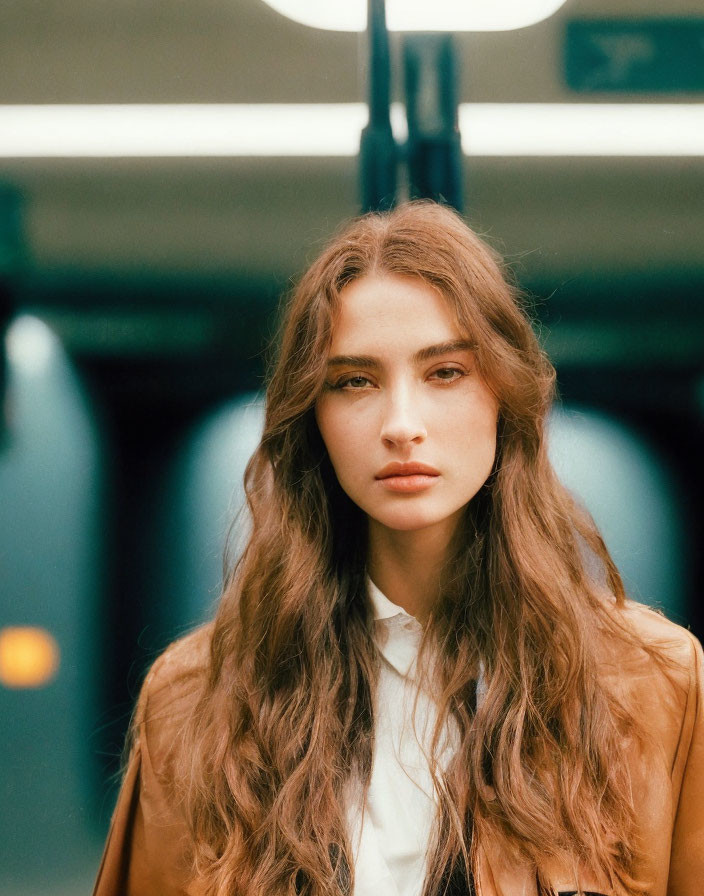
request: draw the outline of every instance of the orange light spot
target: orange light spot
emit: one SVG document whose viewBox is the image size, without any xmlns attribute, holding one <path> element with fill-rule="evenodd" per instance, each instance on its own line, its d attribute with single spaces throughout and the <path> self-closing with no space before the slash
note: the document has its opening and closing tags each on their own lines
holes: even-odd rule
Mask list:
<svg viewBox="0 0 704 896">
<path fill-rule="evenodd" d="M 39 688 L 50 682 L 58 670 L 60 659 L 60 651 L 55 638 L 44 628 L 24 626 L 26 627 L 7 627 L 0 630 L 0 683 L 9 688 Z"/>
</svg>

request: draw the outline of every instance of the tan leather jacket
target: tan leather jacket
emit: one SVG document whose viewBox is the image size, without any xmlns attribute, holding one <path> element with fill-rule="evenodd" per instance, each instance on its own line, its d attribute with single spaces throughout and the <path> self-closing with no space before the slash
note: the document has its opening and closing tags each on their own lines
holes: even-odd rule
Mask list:
<svg viewBox="0 0 704 896">
<path fill-rule="evenodd" d="M 673 672 L 665 674 L 639 649 L 622 650 L 618 656 L 605 656 L 600 668 L 606 682 L 635 700 L 653 736 L 651 747 L 631 753 L 631 764 L 644 856 L 638 877 L 650 881 L 650 896 L 704 896 L 704 658 L 700 644 L 690 633 L 640 605 L 630 604 L 625 614 L 643 638 L 666 642 L 674 664 Z M 188 849 L 188 832 L 173 798 L 172 763 L 179 725 L 191 708 L 208 659 L 210 628 L 205 627 L 173 645 L 158 659 L 144 683 L 137 710 L 138 733 L 119 796 L 96 885 L 95 896 L 203 896 L 203 887 L 184 864 Z M 535 869 L 508 859 L 495 843 L 481 843 L 476 884 L 478 896 L 537 896 Z M 574 893 L 578 885 L 567 870 L 558 866 L 546 868 L 556 893 Z M 587 892 L 609 894 L 605 884 L 585 871 L 580 884 Z"/>
</svg>

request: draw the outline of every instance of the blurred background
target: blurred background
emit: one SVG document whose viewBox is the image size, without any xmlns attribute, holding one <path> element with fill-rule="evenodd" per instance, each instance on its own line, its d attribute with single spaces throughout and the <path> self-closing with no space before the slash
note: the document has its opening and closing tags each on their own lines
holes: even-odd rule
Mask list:
<svg viewBox="0 0 704 896">
<path fill-rule="evenodd" d="M 653 604 L 700 636 L 704 635 L 702 537 L 704 522 L 704 14 L 700 0 L 655 0 L 477 1 L 471 19 L 452 15 L 469 4 L 431 3 L 436 20 L 403 21 L 389 0 L 389 46 L 351 28 L 363 28 L 365 3 L 295 3 L 284 0 L 119 0 L 3 0 L 0 11 L 0 660 L 0 894 L 89 894 L 114 800 L 124 734 L 145 669 L 167 643 L 210 615 L 218 594 L 224 538 L 241 500 L 241 476 L 261 427 L 260 391 L 280 297 L 343 219 L 389 199 L 391 153 L 398 195 L 442 194 L 506 257 L 531 300 L 540 336 L 558 371 L 560 402 L 551 421 L 551 452 L 562 478 L 591 509 L 635 598 Z M 373 112 L 359 158 L 368 100 Z"/>
</svg>

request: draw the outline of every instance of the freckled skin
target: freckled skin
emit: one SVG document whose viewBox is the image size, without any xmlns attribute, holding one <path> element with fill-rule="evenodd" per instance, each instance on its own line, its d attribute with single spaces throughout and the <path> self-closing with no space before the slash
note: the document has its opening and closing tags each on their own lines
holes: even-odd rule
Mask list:
<svg viewBox="0 0 704 896">
<path fill-rule="evenodd" d="M 376 359 L 376 364 L 345 364 L 328 368 L 327 384 L 316 404 L 316 419 L 338 480 L 349 497 L 368 515 L 371 532 L 379 528 L 400 532 L 424 532 L 445 541 L 454 528 L 464 506 L 474 497 L 489 476 L 495 457 L 498 408 L 497 400 L 476 369 L 471 347 L 457 348 L 420 361 L 416 356 L 420 349 L 465 340 L 441 294 L 418 278 L 386 274 L 366 276 L 349 284 L 341 293 L 341 309 L 334 326 L 329 357 L 358 356 Z M 439 474 L 428 488 L 408 493 L 391 490 L 375 477 L 390 462 L 419 462 L 433 467 Z"/>
</svg>

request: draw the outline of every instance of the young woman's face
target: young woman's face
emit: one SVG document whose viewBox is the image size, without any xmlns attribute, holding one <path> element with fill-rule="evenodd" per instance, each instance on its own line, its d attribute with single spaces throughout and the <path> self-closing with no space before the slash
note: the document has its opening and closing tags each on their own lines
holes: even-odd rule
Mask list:
<svg viewBox="0 0 704 896">
<path fill-rule="evenodd" d="M 333 329 L 326 383 L 316 405 L 316 420 L 342 490 L 368 515 L 371 523 L 395 530 L 411 531 L 440 526 L 452 532 L 465 505 L 475 496 L 490 474 L 495 457 L 498 407 L 496 398 L 477 372 L 472 346 L 457 325 L 442 295 L 419 278 L 375 273 L 356 280 L 341 291 L 341 307 Z"/>
</svg>

